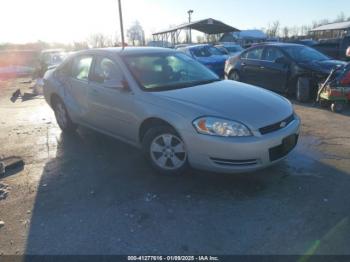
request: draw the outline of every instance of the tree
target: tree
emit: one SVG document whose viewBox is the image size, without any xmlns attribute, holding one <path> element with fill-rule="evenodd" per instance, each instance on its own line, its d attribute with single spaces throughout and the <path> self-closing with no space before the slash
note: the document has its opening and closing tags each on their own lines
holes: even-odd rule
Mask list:
<svg viewBox="0 0 350 262">
<path fill-rule="evenodd" d="M 138 21 L 135 21 L 133 25 L 127 30 L 127 36 L 130 41 L 131 41 L 133 46 L 135 46 L 136 43 L 138 43 L 138 45 L 145 45 L 145 38 L 144 31 L 142 27 Z"/>
<path fill-rule="evenodd" d="M 284 26 L 282 30 L 283 32 L 283 36 L 284 38 L 288 38 L 289 36 L 289 29 L 286 25 L 285 28 Z"/>
<path fill-rule="evenodd" d="M 346 20 L 346 18 L 344 12 L 340 12 L 342 13 L 338 14 L 337 18 L 333 21 L 335 22 L 345 22 Z"/>
<path fill-rule="evenodd" d="M 94 33 L 89 37 L 87 41 L 89 45 L 90 46 L 94 48 L 112 47 L 113 45 L 113 41 L 112 37 L 110 37 L 101 33 Z"/>
<path fill-rule="evenodd" d="M 196 39 L 198 44 L 199 43 L 204 43 L 205 42 L 205 38 L 203 36 L 199 35 L 197 35 Z"/>
<path fill-rule="evenodd" d="M 279 33 L 280 23 L 279 21 L 274 21 L 273 23 L 268 25 L 268 27 L 267 32 L 266 32 L 268 36 L 273 38 L 274 37 L 278 36 Z"/>
</svg>

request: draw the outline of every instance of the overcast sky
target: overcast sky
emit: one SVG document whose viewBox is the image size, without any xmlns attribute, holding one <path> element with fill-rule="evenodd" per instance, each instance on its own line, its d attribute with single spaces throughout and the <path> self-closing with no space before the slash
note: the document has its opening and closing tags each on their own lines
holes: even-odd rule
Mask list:
<svg viewBox="0 0 350 262">
<path fill-rule="evenodd" d="M 144 28 L 148 38 L 152 32 L 185 22 L 187 18 L 187 10 L 194 9 L 193 20 L 197 20 L 205 18 L 215 18 L 240 29 L 260 28 L 267 27 L 268 23 L 279 19 L 282 26 L 299 26 L 303 24 L 310 24 L 315 20 L 320 20 L 324 18 L 335 19 L 339 13 L 344 12 L 346 16 L 350 16 L 350 7 L 349 0 L 224 0 L 122 0 L 125 25 L 127 29 L 133 21 L 138 20 Z M 1 0 L 0 27 L 0 42 L 15 42 L 20 43 L 40 40 L 52 42 L 71 42 L 84 40 L 93 33 L 99 32 L 110 35 L 115 35 L 119 30 L 117 0 Z"/>
</svg>

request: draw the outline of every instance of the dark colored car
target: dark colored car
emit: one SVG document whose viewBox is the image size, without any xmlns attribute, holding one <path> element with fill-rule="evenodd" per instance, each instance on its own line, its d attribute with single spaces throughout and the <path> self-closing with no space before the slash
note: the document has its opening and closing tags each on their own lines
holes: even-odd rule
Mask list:
<svg viewBox="0 0 350 262">
<path fill-rule="evenodd" d="M 220 50 L 213 46 L 208 44 L 201 44 L 199 45 L 187 46 L 185 47 L 177 48 L 177 50 L 185 53 L 210 69 L 218 75 L 219 77 L 223 78 L 224 76 L 224 70 L 225 62 L 228 58 L 228 56 L 222 53 Z"/>
<path fill-rule="evenodd" d="M 225 68 L 225 77 L 232 80 L 240 81 L 259 86 L 281 93 L 292 95 L 296 94 L 297 99 L 303 102 L 308 100 L 316 95 L 319 83 L 323 81 L 334 67 L 344 64 L 342 61 L 334 60 L 314 49 L 305 45 L 281 43 L 265 43 L 249 48 L 238 56 L 230 58 L 226 63 Z"/>
</svg>

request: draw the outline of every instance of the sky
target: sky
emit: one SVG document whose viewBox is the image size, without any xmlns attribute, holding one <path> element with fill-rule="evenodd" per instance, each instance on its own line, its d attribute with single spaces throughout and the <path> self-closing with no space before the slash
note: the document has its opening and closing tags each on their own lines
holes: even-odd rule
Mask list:
<svg viewBox="0 0 350 262">
<path fill-rule="evenodd" d="M 348 18 L 350 14 L 350 7 L 349 0 L 214 0 L 122 0 L 122 4 L 125 30 L 137 19 L 145 30 L 146 37 L 150 37 L 151 33 L 159 30 L 166 29 L 171 25 L 177 25 L 188 21 L 187 10 L 193 9 L 192 21 L 208 18 L 214 18 L 242 30 L 267 27 L 269 23 L 279 19 L 281 26 L 299 26 L 326 18 L 335 19 L 342 11 Z M 71 43 L 77 41 L 85 41 L 90 34 L 101 33 L 114 37 L 119 31 L 119 21 L 117 0 L 1 0 L 0 9 L 0 43 L 8 42 L 21 43 L 39 41 Z"/>
</svg>

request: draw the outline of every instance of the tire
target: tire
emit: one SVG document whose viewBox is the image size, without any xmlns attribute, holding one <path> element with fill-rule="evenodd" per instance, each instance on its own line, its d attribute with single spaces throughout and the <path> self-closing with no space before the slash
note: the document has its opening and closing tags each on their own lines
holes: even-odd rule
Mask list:
<svg viewBox="0 0 350 262">
<path fill-rule="evenodd" d="M 333 102 L 331 105 L 331 111 L 337 113 L 339 113 L 343 111 L 344 107 L 344 103 L 342 102 Z"/>
<path fill-rule="evenodd" d="M 231 71 L 228 77 L 229 80 L 237 81 L 240 82 L 240 77 L 239 73 L 235 70 L 234 70 L 232 71 Z"/>
<path fill-rule="evenodd" d="M 182 139 L 177 133 L 174 129 L 168 126 L 159 126 L 150 129 L 146 133 L 142 141 L 143 151 L 147 160 L 151 163 L 152 167 L 159 173 L 163 175 L 180 175 L 184 173 L 189 167 L 187 157 L 187 152 L 184 143 Z"/>
<path fill-rule="evenodd" d="M 319 102 L 320 107 L 325 108 L 329 107 L 330 106 L 330 102 L 329 101 L 324 99 L 320 99 Z"/>
<path fill-rule="evenodd" d="M 297 79 L 296 94 L 296 99 L 300 102 L 305 103 L 303 102 L 308 102 L 310 98 L 310 78 L 300 77 Z"/>
<path fill-rule="evenodd" d="M 73 132 L 77 129 L 77 125 L 73 123 L 64 104 L 64 103 L 60 98 L 56 97 L 55 96 L 53 103 L 53 108 L 55 115 L 57 123 L 62 131 L 64 132 L 71 133 Z"/>
</svg>

